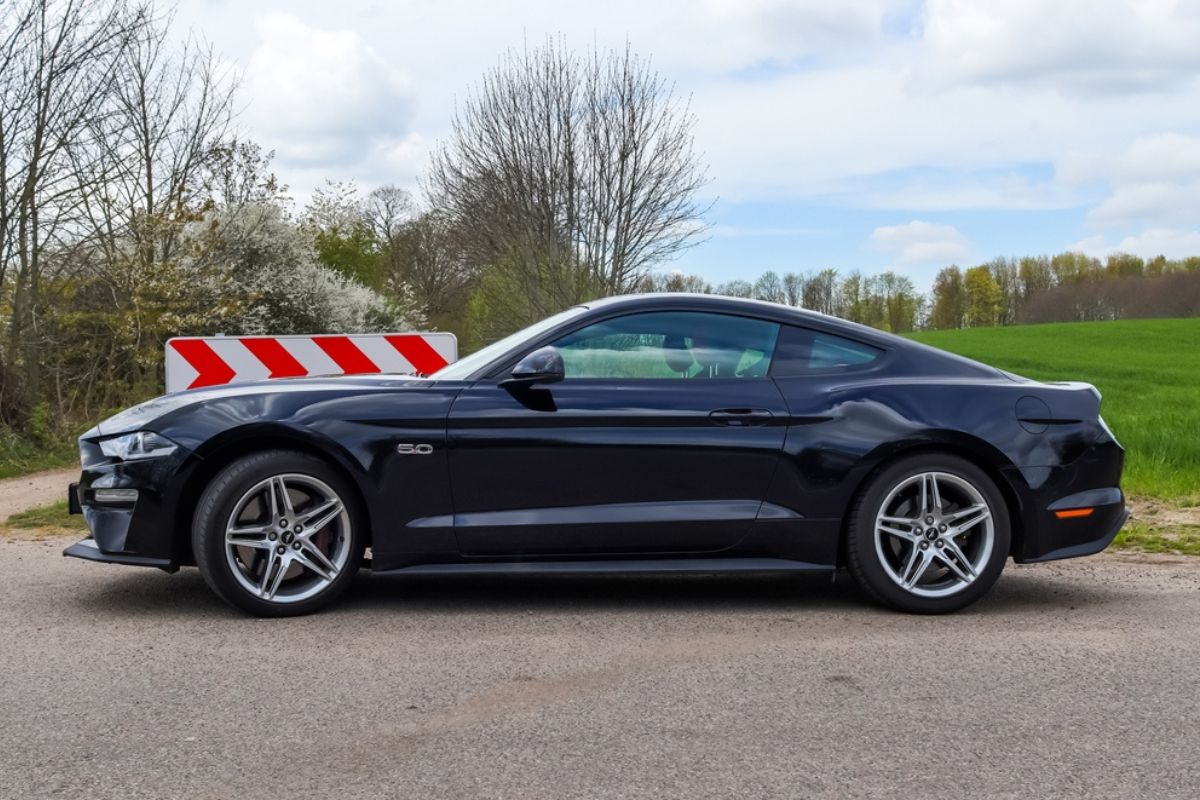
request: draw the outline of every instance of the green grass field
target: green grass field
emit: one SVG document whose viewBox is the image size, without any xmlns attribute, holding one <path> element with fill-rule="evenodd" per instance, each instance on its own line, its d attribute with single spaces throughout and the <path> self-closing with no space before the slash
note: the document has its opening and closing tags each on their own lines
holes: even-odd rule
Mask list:
<svg viewBox="0 0 1200 800">
<path fill-rule="evenodd" d="M 1094 384 L 1103 394 L 1102 414 L 1127 452 L 1124 486 L 1129 495 L 1154 497 L 1184 505 L 1200 505 L 1200 318 L 1054 324 L 923 332 L 911 336 L 916 340 L 1039 380 L 1080 380 Z"/>
</svg>

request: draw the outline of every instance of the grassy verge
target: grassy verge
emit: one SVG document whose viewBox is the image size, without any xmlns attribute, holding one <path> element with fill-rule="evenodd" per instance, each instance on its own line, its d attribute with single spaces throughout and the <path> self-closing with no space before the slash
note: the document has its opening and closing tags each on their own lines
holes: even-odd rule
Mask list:
<svg viewBox="0 0 1200 800">
<path fill-rule="evenodd" d="M 87 530 L 82 515 L 70 515 L 66 501 L 59 501 L 49 505 L 31 509 L 14 514 L 7 520 L 7 527 L 11 529 L 26 530 Z"/>
<path fill-rule="evenodd" d="M 1200 556 L 1200 525 L 1157 525 L 1134 520 L 1128 523 L 1114 540 L 1113 548 L 1152 553 L 1165 553 Z"/>
<path fill-rule="evenodd" d="M 10 536 L 15 539 L 39 539 L 45 537 L 54 537 L 62 535 L 73 535 L 77 537 L 87 531 L 82 515 L 69 515 L 66 501 L 60 501 L 52 504 L 15 513 L 0 528 L 0 535 Z"/>
<path fill-rule="evenodd" d="M 78 463 L 78 454 L 77 445 L 73 437 L 57 437 L 50 441 L 35 441 L 10 429 L 0 427 L 0 479 L 52 469 L 64 468 Z"/>
</svg>

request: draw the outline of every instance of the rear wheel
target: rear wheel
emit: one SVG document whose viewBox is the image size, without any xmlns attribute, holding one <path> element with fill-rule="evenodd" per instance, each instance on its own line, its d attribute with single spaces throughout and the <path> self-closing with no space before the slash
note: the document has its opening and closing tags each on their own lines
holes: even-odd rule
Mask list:
<svg viewBox="0 0 1200 800">
<path fill-rule="evenodd" d="M 867 594 L 891 607 L 916 613 L 944 613 L 962 608 L 981 597 L 997 580 L 1009 552 L 1010 524 L 1006 504 L 992 480 L 980 469 L 966 460 L 946 454 L 924 454 L 900 460 L 880 472 L 857 499 L 849 520 L 847 545 L 848 569 Z"/>
<path fill-rule="evenodd" d="M 364 545 L 353 489 L 337 470 L 315 457 L 292 451 L 268 451 L 241 458 L 219 473 L 202 494 L 193 521 L 193 545 L 198 566 L 208 585 L 230 604 L 260 616 L 289 616 L 310 613 L 330 603 L 350 584 L 361 560 Z"/>
</svg>

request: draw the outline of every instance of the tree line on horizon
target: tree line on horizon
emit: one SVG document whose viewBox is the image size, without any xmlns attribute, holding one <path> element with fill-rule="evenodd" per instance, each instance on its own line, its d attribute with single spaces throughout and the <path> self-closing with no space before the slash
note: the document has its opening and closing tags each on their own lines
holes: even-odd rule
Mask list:
<svg viewBox="0 0 1200 800">
<path fill-rule="evenodd" d="M 700 277 L 676 271 L 648 275 L 638 288 L 646 292 L 693 292 L 763 300 L 823 313 L 896 333 L 925 329 L 947 329 L 1055 322 L 1096 321 L 1126 318 L 1180 317 L 1200 315 L 1200 255 L 1171 260 L 1161 255 L 1149 260 L 1127 253 L 1113 253 L 1102 260 L 1073 250 L 1051 256 L 1001 257 L 973 267 L 946 266 L 937 273 L 929 293 L 920 293 L 911 279 L 889 270 L 872 276 L 830 268 L 803 273 L 767 271 L 754 280 L 740 279 L 714 284 Z"/>
</svg>

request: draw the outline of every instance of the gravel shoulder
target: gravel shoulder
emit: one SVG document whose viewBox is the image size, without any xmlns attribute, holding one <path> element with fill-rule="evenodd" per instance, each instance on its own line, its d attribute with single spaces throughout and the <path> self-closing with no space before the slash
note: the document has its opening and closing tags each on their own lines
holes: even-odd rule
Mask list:
<svg viewBox="0 0 1200 800">
<path fill-rule="evenodd" d="M 0 479 L 0 524 L 13 514 L 52 503 L 66 498 L 68 484 L 79 479 L 79 468 L 70 468 L 40 472 L 12 478 Z"/>
<path fill-rule="evenodd" d="M 0 797 L 401 797 L 428 798 L 965 797 L 1195 798 L 1200 792 L 1200 693 L 1200 558 L 1122 554 L 1008 569 L 989 597 L 964 612 L 939 619 L 894 614 L 863 603 L 848 581 L 789 576 L 456 579 L 360 577 L 344 603 L 330 613 L 291 620 L 248 619 L 221 605 L 191 568 L 175 574 L 78 562 L 58 555 L 68 540 L 0 541 L 0 710 Z"/>
</svg>

